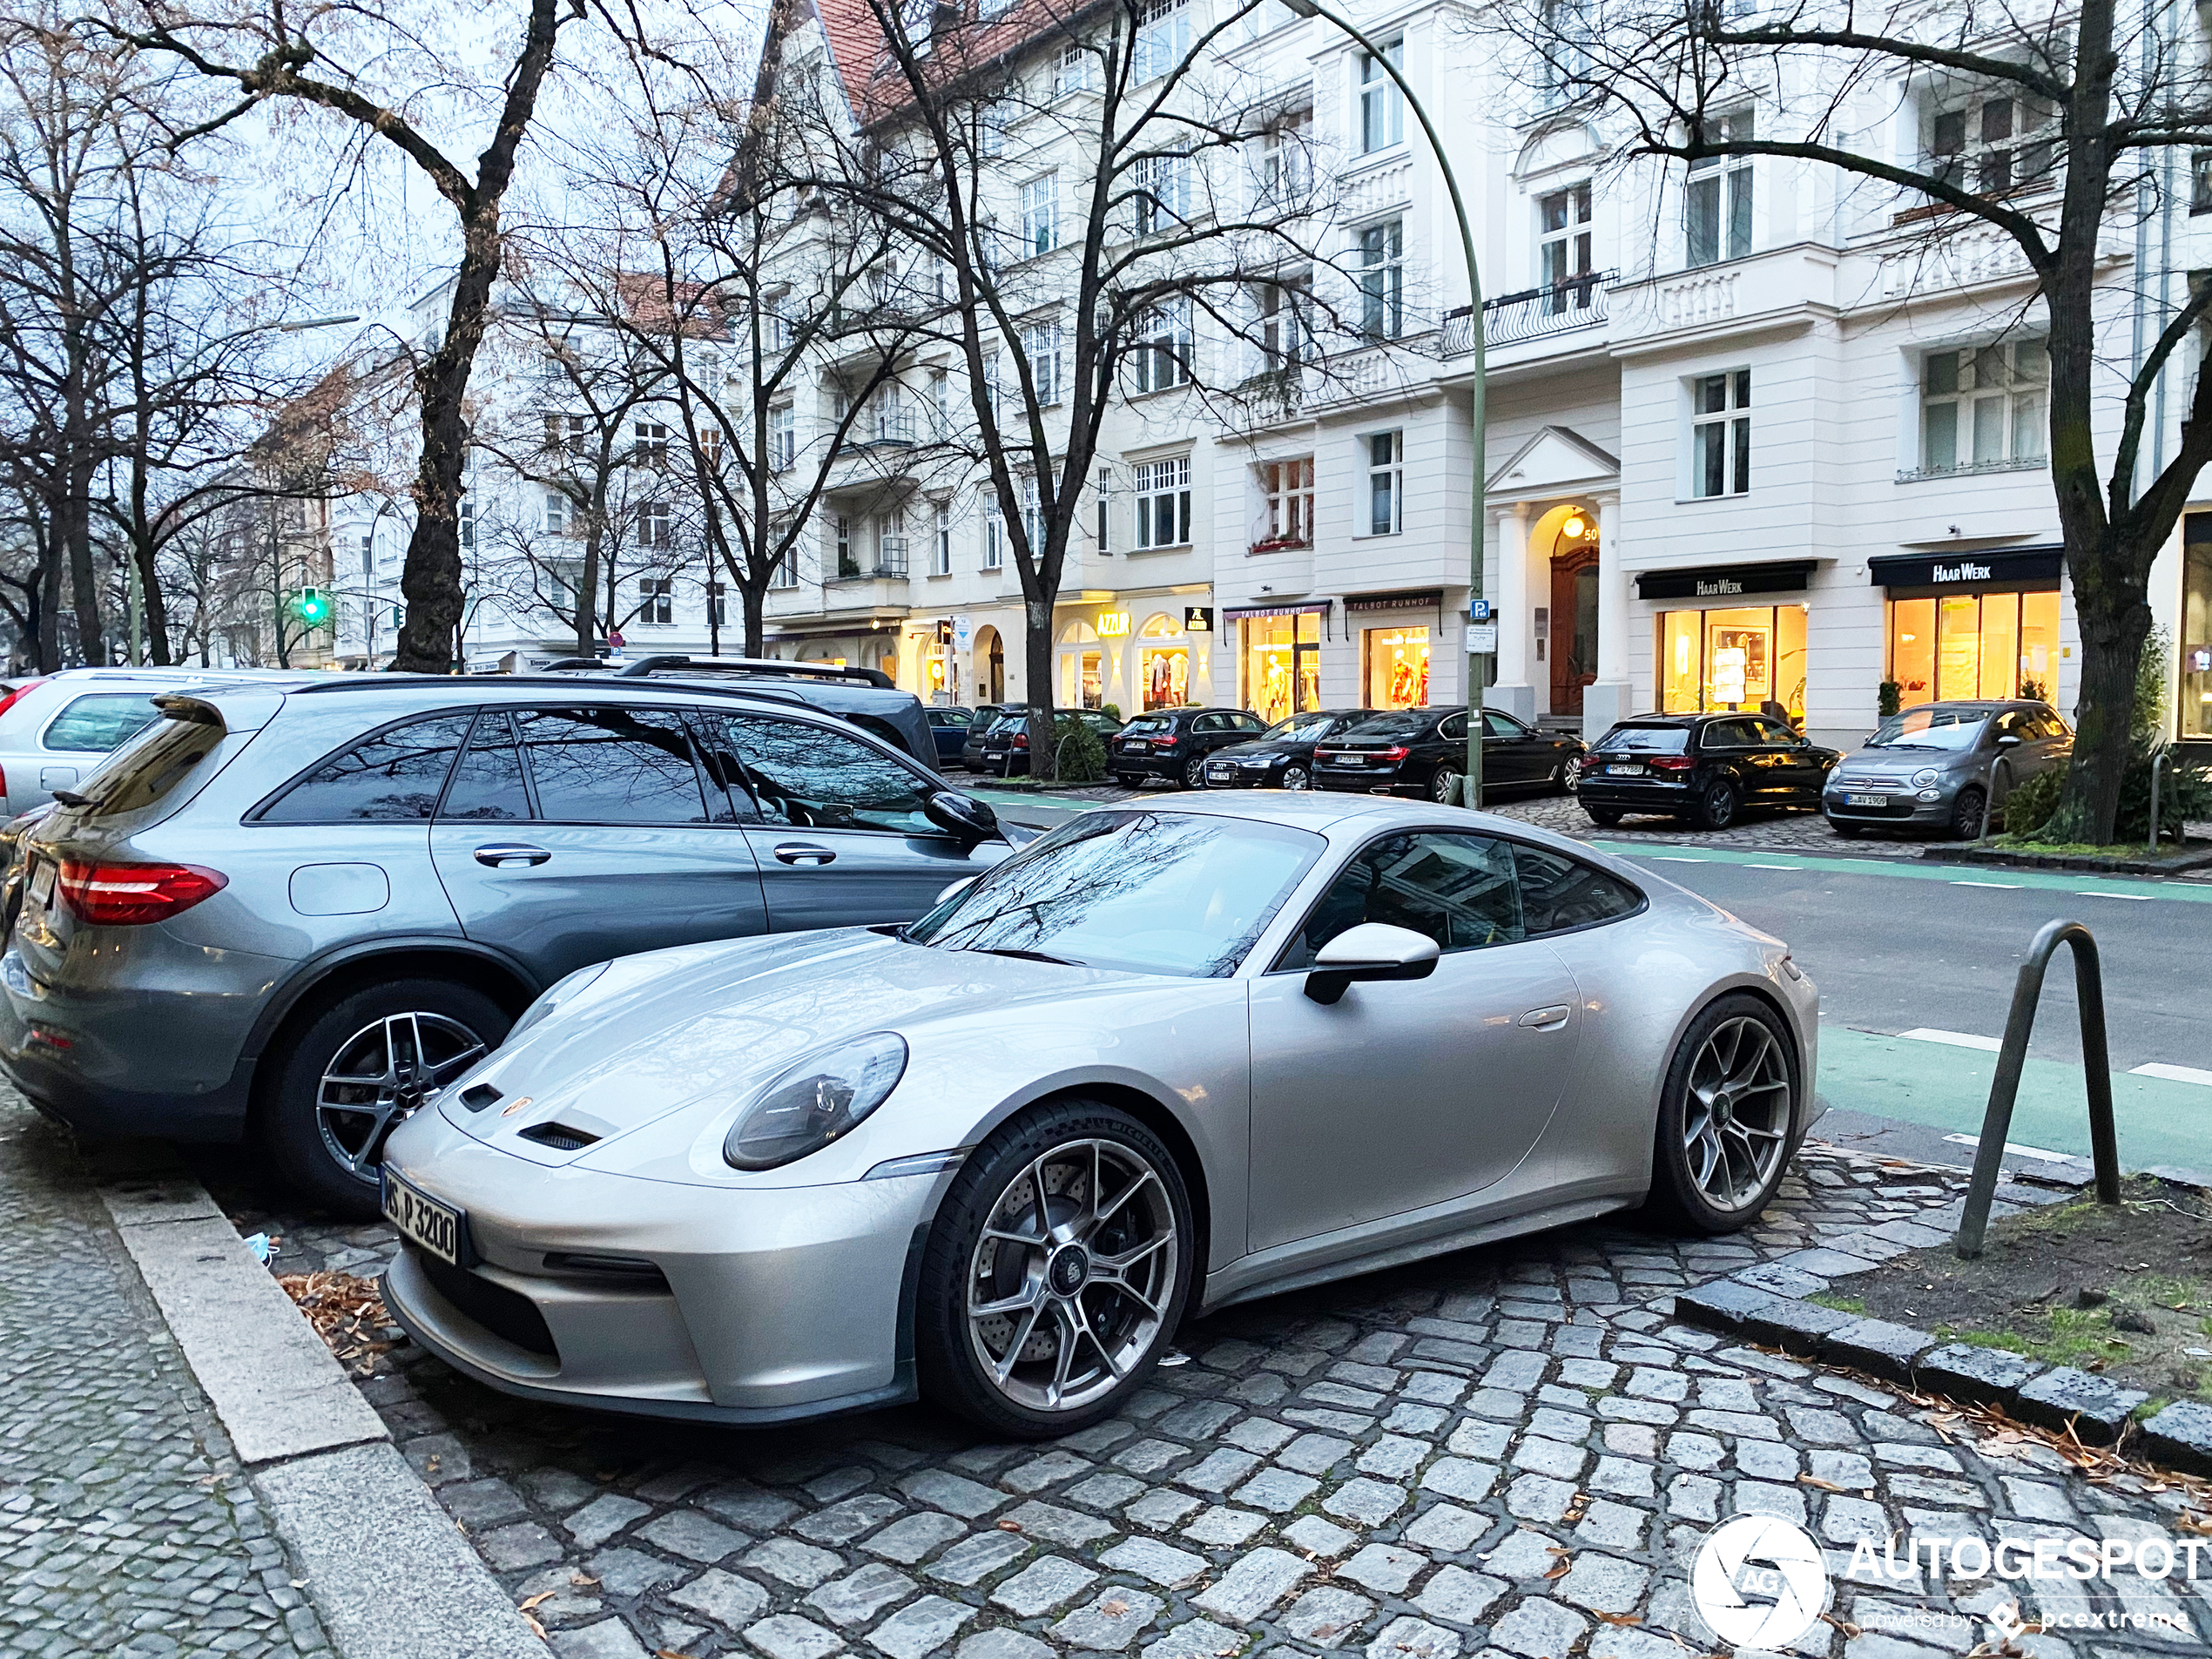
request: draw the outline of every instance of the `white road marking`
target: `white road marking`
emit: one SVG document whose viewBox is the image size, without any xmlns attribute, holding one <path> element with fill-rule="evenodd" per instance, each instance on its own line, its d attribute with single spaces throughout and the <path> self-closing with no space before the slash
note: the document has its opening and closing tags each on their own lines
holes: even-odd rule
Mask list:
<svg viewBox="0 0 2212 1659">
<path fill-rule="evenodd" d="M 2007 883 L 1960 880 L 1954 880 L 1948 884 L 1976 887 L 2015 890 L 2024 887 L 2025 884 Z"/>
<path fill-rule="evenodd" d="M 1649 861 L 1659 861 L 1696 863 L 1701 864 L 1713 860 L 1703 858 L 1668 855 L 1647 855 Z"/>
<path fill-rule="evenodd" d="M 2054 1163 L 2079 1162 L 2074 1156 L 2008 1142 L 2004 1143 L 2004 1151 L 2008 1154 Z M 1979 1148 L 1978 1136 L 1961 1134 L 1952 1134 L 1943 1137 L 1946 1143 Z"/>
<path fill-rule="evenodd" d="M 2212 1086 L 2212 1071 L 2159 1062 L 2150 1062 L 2130 1069 L 2130 1075 L 2138 1075 L 2205 1086 Z"/>
<path fill-rule="evenodd" d="M 2079 896 L 2085 896 L 2138 901 L 2148 901 L 2155 895 L 2105 891 L 2082 890 Z"/>
<path fill-rule="evenodd" d="M 1781 871 L 1797 871 L 1803 867 L 1798 866 L 1763 863 L 1746 863 L 1743 867 L 1764 870 Z"/>
<path fill-rule="evenodd" d="M 2002 1045 L 2000 1039 L 1970 1034 L 1922 1028 L 1910 1030 L 1898 1034 L 1901 1037 L 1992 1052 L 2000 1051 Z"/>
</svg>

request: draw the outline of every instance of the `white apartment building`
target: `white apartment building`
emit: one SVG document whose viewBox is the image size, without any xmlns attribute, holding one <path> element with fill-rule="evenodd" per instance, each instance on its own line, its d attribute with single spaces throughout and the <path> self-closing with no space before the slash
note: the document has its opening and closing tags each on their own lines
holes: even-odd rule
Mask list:
<svg viewBox="0 0 2212 1659">
<path fill-rule="evenodd" d="M 2037 690 L 2071 708 L 2079 651 L 2045 456 L 2042 331 L 2028 273 L 2006 239 L 1973 221 L 1932 235 L 1927 213 L 1822 166 L 1783 160 L 1613 168 L 1584 111 L 1541 106 L 1464 10 L 1424 0 L 1364 0 L 1347 13 L 1402 69 L 1438 126 L 1474 221 L 1489 302 L 1483 588 L 1501 617 L 1493 704 L 1593 731 L 1632 711 L 1784 705 L 1817 741 L 1855 745 L 1873 723 L 1885 680 L 1905 703 Z M 1136 709 L 1170 700 L 1291 710 L 1462 700 L 1474 443 L 1467 282 L 1438 160 L 1367 53 L 1330 24 L 1271 2 L 1219 44 L 1262 152 L 1294 131 L 1324 182 L 1342 255 L 1312 279 L 1324 306 L 1383 339 L 1324 338 L 1293 408 L 1230 427 L 1183 394 L 1131 395 L 1109 422 L 1109 449 L 1055 622 L 1055 699 Z M 876 477 L 830 499 L 814 546 L 771 600 L 772 650 L 882 665 L 921 695 L 965 703 L 1023 697 L 1019 589 L 974 489 Z M 2033 133 L 1981 88 L 1933 84 L 1865 89 L 1865 142 L 1915 162 L 1939 147 L 1995 166 Z M 2176 649 L 2176 735 L 2204 736 L 2212 716 L 2212 488 L 2155 573 L 2154 604 Z M 2168 198 L 2149 235 L 2115 220 L 2107 259 L 2114 360 L 2127 361 L 2136 291 L 2178 298 L 2212 247 L 2188 201 Z M 836 75 L 860 108 L 876 58 L 859 0 L 823 0 L 787 44 L 794 67 Z M 2170 367 L 2148 450 L 2171 455 L 2195 363 Z M 1194 39 L 1218 0 L 1149 0 L 1147 27 L 1183 13 Z M 1005 160 L 1008 194 L 1051 169 L 1016 136 Z M 943 366 L 919 362 L 902 395 L 941 400 Z M 1753 100 L 1735 118 L 1755 125 L 1787 117 Z"/>
</svg>

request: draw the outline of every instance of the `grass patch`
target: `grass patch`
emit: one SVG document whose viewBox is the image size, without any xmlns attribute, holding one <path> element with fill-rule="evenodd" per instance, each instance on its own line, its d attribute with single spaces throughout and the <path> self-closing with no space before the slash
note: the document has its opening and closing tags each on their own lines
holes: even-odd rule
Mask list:
<svg viewBox="0 0 2212 1659">
<path fill-rule="evenodd" d="M 1863 1298 L 1843 1295 L 1830 1291 L 1818 1291 L 1805 1299 L 1832 1310 L 1858 1315 L 1864 1315 L 1867 1308 Z"/>
</svg>

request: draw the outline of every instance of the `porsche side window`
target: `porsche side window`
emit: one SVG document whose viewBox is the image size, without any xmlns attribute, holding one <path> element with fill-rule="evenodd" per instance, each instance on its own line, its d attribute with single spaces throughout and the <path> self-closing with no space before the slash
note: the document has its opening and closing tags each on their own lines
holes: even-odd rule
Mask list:
<svg viewBox="0 0 2212 1659">
<path fill-rule="evenodd" d="M 760 815 L 766 822 L 813 828 L 871 830 L 908 835 L 940 834 L 923 810 L 928 786 L 917 774 L 896 760 L 853 738 L 807 724 L 762 716 L 727 714 L 718 716 L 750 776 Z"/>
<path fill-rule="evenodd" d="M 454 760 L 469 729 L 471 712 L 442 714 L 382 731 L 311 771 L 258 815 L 260 822 L 287 824 L 340 823 L 353 821 L 426 820 L 431 818 Z"/>
<path fill-rule="evenodd" d="M 1511 847 L 1489 837 L 1436 832 L 1388 836 L 1361 851 L 1332 883 L 1278 967 L 1282 969 L 1302 969 L 1328 941 L 1357 924 L 1379 921 L 1425 934 L 1447 954 L 1515 941 L 1525 937 Z"/>
<path fill-rule="evenodd" d="M 1642 896 L 1624 882 L 1578 860 L 1548 850 L 1515 844 L 1513 850 L 1524 925 L 1528 936 L 1533 937 L 1606 921 L 1632 914 L 1642 907 Z"/>
</svg>

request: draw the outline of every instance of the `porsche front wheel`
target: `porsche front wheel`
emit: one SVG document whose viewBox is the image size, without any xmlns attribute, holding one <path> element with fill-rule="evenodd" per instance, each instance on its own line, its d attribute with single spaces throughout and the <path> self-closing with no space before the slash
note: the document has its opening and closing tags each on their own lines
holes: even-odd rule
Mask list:
<svg viewBox="0 0 2212 1659">
<path fill-rule="evenodd" d="M 1063 1435 L 1110 1415 L 1150 1373 L 1174 1332 L 1186 1297 L 1194 1239 L 1188 1195 L 1176 1160 L 1155 1134 L 1132 1116 L 1104 1103 L 1077 1100 L 1059 1103 L 1009 1123 L 970 1157 L 944 1201 L 925 1251 L 916 1308 L 916 1358 L 926 1397 L 1000 1433 L 1025 1439 Z"/>
<path fill-rule="evenodd" d="M 1733 1231 L 1755 1220 L 1772 1199 L 1794 1151 L 1800 1080 L 1795 1044 L 1787 1025 L 1770 1004 L 1745 993 L 1719 997 L 1690 1022 L 1663 1081 L 1648 1208 L 1682 1231 L 1709 1235 Z"/>
</svg>

